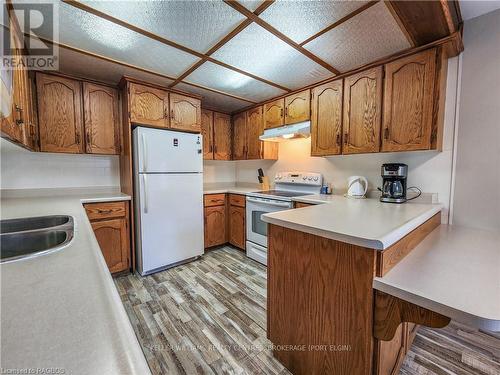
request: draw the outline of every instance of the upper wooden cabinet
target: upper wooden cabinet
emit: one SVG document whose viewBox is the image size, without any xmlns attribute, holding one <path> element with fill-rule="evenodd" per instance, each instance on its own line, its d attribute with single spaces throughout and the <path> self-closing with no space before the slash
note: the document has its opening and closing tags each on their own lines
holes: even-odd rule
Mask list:
<svg viewBox="0 0 500 375">
<path fill-rule="evenodd" d="M 316 156 L 336 155 L 341 153 L 342 111 L 342 99 L 343 95 L 342 80 L 336 80 L 314 88 L 312 96 L 311 140 L 311 155 Z"/>
<path fill-rule="evenodd" d="M 310 90 L 304 90 L 304 91 L 285 97 L 285 124 L 292 124 L 309 120 L 310 118 Z"/>
<path fill-rule="evenodd" d="M 129 91 L 129 101 L 130 121 L 131 123 L 168 128 L 169 126 L 169 102 L 168 93 L 169 92 L 147 86 L 131 83 L 130 82 Z"/>
<path fill-rule="evenodd" d="M 59 76 L 37 73 L 36 78 L 37 83 L 40 147 L 41 151 L 51 152 L 80 153 L 84 153 L 83 140 L 82 99 L 81 90 L 81 82 Z"/>
<path fill-rule="evenodd" d="M 230 116 L 222 113 L 214 112 L 214 158 L 216 160 L 231 160 L 231 120 Z"/>
<path fill-rule="evenodd" d="M 423 150 L 430 148 L 430 142 L 433 116 L 434 93 L 436 62 L 436 49 L 431 49 L 392 62 L 385 65 L 385 81 L 384 94 L 382 151 L 400 151 Z"/>
<path fill-rule="evenodd" d="M 169 93 L 170 101 L 169 99 L 170 107 L 170 128 L 175 129 L 193 132 L 201 132 L 201 101 L 198 99 L 175 93 Z"/>
<path fill-rule="evenodd" d="M 110 87 L 84 82 L 83 85 L 84 121 L 86 137 L 86 152 L 100 154 L 120 154 L 120 130 L 119 126 L 120 122 L 118 113 L 118 91 Z"/>
<path fill-rule="evenodd" d="M 264 113 L 265 129 L 283 126 L 284 124 L 284 114 L 285 100 L 282 98 L 269 103 L 264 104 Z"/>
<path fill-rule="evenodd" d="M 247 112 L 243 112 L 233 116 L 232 139 L 233 149 L 232 160 L 243 160 L 247 159 L 247 128 L 248 130 L 247 121 Z"/>
<path fill-rule="evenodd" d="M 211 160 L 214 158 L 213 149 L 213 117 L 214 113 L 210 110 L 202 109 L 201 112 L 201 132 L 203 139 L 203 160 Z"/>
<path fill-rule="evenodd" d="M 251 159 L 261 159 L 264 157 L 263 150 L 268 142 L 264 142 L 259 139 L 264 130 L 263 111 L 262 105 L 260 106 L 249 110 L 246 112 L 247 124 L 247 153 L 246 158 L 250 160 Z"/>
<path fill-rule="evenodd" d="M 382 82 L 383 78 L 382 67 L 377 67 L 354 75 L 349 76 L 344 79 L 344 89 L 343 140 L 343 154 L 349 154 L 375 152 L 380 151 L 380 135 L 381 119 L 382 97 Z"/>
</svg>

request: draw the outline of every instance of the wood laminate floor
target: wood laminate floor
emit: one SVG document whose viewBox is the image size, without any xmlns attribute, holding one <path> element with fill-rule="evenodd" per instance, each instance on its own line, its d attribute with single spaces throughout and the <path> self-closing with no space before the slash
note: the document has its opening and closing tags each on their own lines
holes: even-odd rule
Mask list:
<svg viewBox="0 0 500 375">
<path fill-rule="evenodd" d="M 114 280 L 153 374 L 290 374 L 280 363 L 273 358 L 266 337 L 266 267 L 246 257 L 244 253 L 230 246 L 208 252 L 199 260 L 149 276 L 129 275 Z M 461 374 L 500 375 L 500 336 L 476 331 L 453 322 L 443 330 L 421 328 L 406 358 L 400 373 L 404 375 Z"/>
</svg>

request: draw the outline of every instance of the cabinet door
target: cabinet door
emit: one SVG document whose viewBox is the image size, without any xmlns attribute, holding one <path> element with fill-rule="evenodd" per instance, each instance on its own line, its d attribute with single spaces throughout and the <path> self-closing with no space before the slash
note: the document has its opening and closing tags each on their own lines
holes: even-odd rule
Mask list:
<svg viewBox="0 0 500 375">
<path fill-rule="evenodd" d="M 120 154 L 120 139 L 118 107 L 118 94 L 117 90 L 109 87 L 83 82 L 84 108 L 84 120 L 86 139 L 86 152 L 98 154 Z"/>
<path fill-rule="evenodd" d="M 311 156 L 317 156 L 337 155 L 341 153 L 342 102 L 342 80 L 336 80 L 314 88 L 312 98 L 311 140 Z"/>
<path fill-rule="evenodd" d="M 406 348 L 406 352 L 408 352 L 416 336 L 419 326 L 418 324 L 412 323 L 407 323 L 407 335 Z"/>
<path fill-rule="evenodd" d="M 433 111 L 436 56 L 435 48 L 390 63 L 385 65 L 384 108 L 382 151 L 404 151 L 429 149 L 430 145 Z"/>
<path fill-rule="evenodd" d="M 129 87 L 130 121 L 133 123 L 168 128 L 169 126 L 169 109 L 168 92 L 161 90 L 149 87 L 131 83 Z"/>
<path fill-rule="evenodd" d="M 310 118 L 310 90 L 307 90 L 291 95 L 285 98 L 285 124 L 292 124 L 309 120 Z"/>
<path fill-rule="evenodd" d="M 263 159 L 263 152 L 264 142 L 259 139 L 259 136 L 264 132 L 263 110 L 262 106 L 258 107 L 247 111 L 247 159 Z"/>
<path fill-rule="evenodd" d="M 11 118 L 9 122 L 6 122 L 5 126 L 2 126 L 2 131 L 6 133 L 10 139 L 16 142 L 23 143 L 26 130 L 26 113 L 27 111 L 25 99 L 25 89 L 24 78 L 27 74 L 27 71 L 23 69 L 12 70 L 12 101 Z M 16 48 L 16 54 L 14 58 L 18 63 L 21 59 L 21 50 Z"/>
<path fill-rule="evenodd" d="M 225 213 L 226 207 L 224 206 L 217 206 L 213 207 L 204 207 L 204 232 L 205 248 L 220 245 L 226 243 L 226 217 Z"/>
<path fill-rule="evenodd" d="M 245 249 L 245 233 L 246 229 L 245 222 L 245 208 L 241 207 L 234 206 L 230 206 L 229 211 L 229 243 L 241 249 Z"/>
<path fill-rule="evenodd" d="M 265 129 L 283 126 L 284 124 L 284 109 L 285 103 L 284 99 L 278 99 L 272 102 L 264 104 Z"/>
<path fill-rule="evenodd" d="M 193 132 L 201 132 L 201 100 L 174 93 L 170 93 L 170 128 Z"/>
<path fill-rule="evenodd" d="M 128 269 L 130 265 L 129 259 L 130 249 L 129 239 L 127 227 L 127 221 L 124 217 L 120 219 L 115 219 L 92 222 L 91 224 L 100 247 L 109 269 L 111 273 L 121 272 Z"/>
<path fill-rule="evenodd" d="M 208 110 L 202 109 L 201 116 L 201 132 L 203 139 L 203 160 L 211 160 L 214 158 L 213 149 L 213 112 Z"/>
<path fill-rule="evenodd" d="M 406 336 L 407 328 L 406 323 L 401 323 L 397 329 L 393 338 L 391 341 L 386 341 L 376 340 L 376 360 L 375 375 L 394 375 L 399 374 L 399 370 L 406 354 Z"/>
<path fill-rule="evenodd" d="M 232 160 L 243 160 L 247 159 L 247 144 L 248 140 L 247 135 L 247 119 L 246 112 L 242 112 L 233 116 L 232 141 L 233 139 L 232 145 L 233 143 Z"/>
<path fill-rule="evenodd" d="M 48 152 L 83 153 L 83 128 L 82 109 L 81 82 L 59 76 L 36 73 L 38 102 L 40 150 Z"/>
<path fill-rule="evenodd" d="M 350 154 L 376 152 L 380 151 L 380 135 L 381 119 L 382 97 L 382 67 L 378 67 L 350 76 L 344 79 L 344 104 L 343 127 L 344 135 L 343 154 Z"/>
<path fill-rule="evenodd" d="M 214 160 L 231 160 L 231 122 L 230 116 L 222 113 L 214 112 Z"/>
</svg>

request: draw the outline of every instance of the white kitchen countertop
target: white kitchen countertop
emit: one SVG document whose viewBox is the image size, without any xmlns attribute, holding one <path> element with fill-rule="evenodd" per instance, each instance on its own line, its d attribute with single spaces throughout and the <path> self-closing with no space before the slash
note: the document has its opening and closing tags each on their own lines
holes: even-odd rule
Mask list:
<svg viewBox="0 0 500 375">
<path fill-rule="evenodd" d="M 500 332 L 500 234 L 477 229 L 445 225 L 441 225 L 432 232 L 408 255 L 383 277 L 375 277 L 373 284 L 373 288 L 431 310 L 474 327 Z"/>
<path fill-rule="evenodd" d="M 258 184 L 244 184 L 222 183 L 213 183 L 211 184 L 205 184 L 203 189 L 204 194 L 221 194 L 225 193 L 240 194 L 244 195 L 248 193 L 262 190 Z"/>
<path fill-rule="evenodd" d="M 107 267 L 81 202 L 97 202 L 126 200 L 131 198 L 118 190 L 104 188 L 95 190 L 83 189 L 49 189 L 18 191 L 2 191 L 1 219 L 59 214 L 72 215 L 75 222 L 74 238 L 67 246 L 58 251 L 35 258 L 0 264 L 1 282 L 1 327 L 2 336 L 1 355 L 1 369 L 52 368 L 64 369 L 65 373 L 96 374 L 149 374 L 150 371 Z"/>
<path fill-rule="evenodd" d="M 441 211 L 442 205 L 438 204 L 407 203 L 403 204 L 392 204 L 380 202 L 377 198 L 359 199 L 348 199 L 341 195 L 312 195 L 308 202 L 308 195 L 292 200 L 310 203 L 327 203 L 298 209 L 274 212 L 262 215 L 264 221 L 273 224 L 324 237 L 360 246 L 381 250 L 386 249 L 436 214 Z"/>
</svg>

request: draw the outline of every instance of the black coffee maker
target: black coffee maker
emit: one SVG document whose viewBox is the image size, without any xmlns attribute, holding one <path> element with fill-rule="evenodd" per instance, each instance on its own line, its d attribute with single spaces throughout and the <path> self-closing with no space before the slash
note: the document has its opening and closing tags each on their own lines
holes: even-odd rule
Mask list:
<svg viewBox="0 0 500 375">
<path fill-rule="evenodd" d="M 404 203 L 407 199 L 407 181 L 408 167 L 406 164 L 398 163 L 390 163 L 386 164 L 383 164 L 381 168 L 381 175 L 383 180 L 382 189 L 382 195 L 380 198 L 380 202 L 399 203 Z"/>
</svg>

